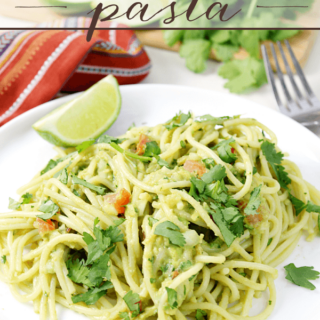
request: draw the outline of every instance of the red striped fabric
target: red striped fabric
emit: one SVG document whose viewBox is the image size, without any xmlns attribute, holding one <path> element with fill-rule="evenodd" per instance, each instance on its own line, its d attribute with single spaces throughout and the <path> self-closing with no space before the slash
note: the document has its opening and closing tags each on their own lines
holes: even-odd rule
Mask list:
<svg viewBox="0 0 320 320">
<path fill-rule="evenodd" d="M 55 97 L 61 92 L 76 92 L 85 90 L 101 79 L 109 74 L 113 74 L 120 84 L 127 84 L 138 83 L 147 76 L 151 67 L 150 61 L 148 56 L 132 30 L 99 30 L 95 32 L 91 41 L 87 43 L 85 32 L 76 32 L 55 30 L 45 31 L 11 31 L 0 35 L 0 95 L 1 99 L 0 110 L 0 126 L 24 112 Z M 73 18 L 62 20 L 59 25 L 75 25 L 90 24 L 90 18 Z M 105 22 L 101 27 L 109 27 L 111 23 Z"/>
</svg>

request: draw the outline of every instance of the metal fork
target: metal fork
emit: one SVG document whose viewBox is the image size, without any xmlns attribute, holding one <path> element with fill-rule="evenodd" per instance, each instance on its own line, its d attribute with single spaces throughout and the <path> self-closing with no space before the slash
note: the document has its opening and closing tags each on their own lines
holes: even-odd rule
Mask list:
<svg viewBox="0 0 320 320">
<path fill-rule="evenodd" d="M 273 43 L 270 44 L 272 53 L 275 63 L 278 77 L 286 99 L 285 105 L 281 100 L 275 82 L 275 78 L 267 52 L 266 46 L 262 44 L 262 54 L 268 81 L 271 84 L 275 98 L 281 112 L 286 115 L 292 118 L 312 131 L 316 134 L 320 136 L 320 102 L 315 95 L 307 81 L 300 65 L 288 41 L 285 39 L 285 43 L 299 78 L 305 91 L 305 97 L 301 92 L 297 84 L 281 44 L 278 40 L 277 44 L 286 70 L 295 94 L 295 99 L 291 96 L 284 78 L 284 75 L 280 68 L 279 61 L 276 54 L 275 47 Z"/>
</svg>

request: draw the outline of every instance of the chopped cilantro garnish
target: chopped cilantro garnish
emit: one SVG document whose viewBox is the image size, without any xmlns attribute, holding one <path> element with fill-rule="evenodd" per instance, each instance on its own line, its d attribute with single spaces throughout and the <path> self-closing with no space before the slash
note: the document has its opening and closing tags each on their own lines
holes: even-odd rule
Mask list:
<svg viewBox="0 0 320 320">
<path fill-rule="evenodd" d="M 90 289 L 86 292 L 72 297 L 73 304 L 74 303 L 83 302 L 87 304 L 88 305 L 92 305 L 96 303 L 101 297 L 105 295 L 108 289 L 113 288 L 113 284 L 109 281 L 105 281 L 100 287 L 96 287 L 92 289 Z"/>
<path fill-rule="evenodd" d="M 150 278 L 150 283 L 152 284 L 156 282 L 156 279 L 154 278 Z"/>
<path fill-rule="evenodd" d="M 61 182 L 66 185 L 68 182 L 68 173 L 66 168 L 64 168 L 64 170 L 63 168 L 59 174 L 58 178 L 60 181 Z"/>
<path fill-rule="evenodd" d="M 270 245 L 273 239 L 274 238 L 269 238 L 267 245 L 268 247 Z"/>
<path fill-rule="evenodd" d="M 127 305 L 130 311 L 132 311 L 132 316 L 133 318 L 139 315 L 141 311 L 140 308 L 141 300 L 140 296 L 136 293 L 133 293 L 131 289 L 123 298 L 123 299 Z"/>
<path fill-rule="evenodd" d="M 234 143 L 236 141 L 232 138 L 227 140 L 222 141 L 219 143 L 214 147 L 211 149 L 213 150 L 217 149 L 219 156 L 223 161 L 227 163 L 231 163 L 235 161 L 237 158 L 237 157 L 232 151 L 232 147 L 231 149 L 230 143 Z"/>
<path fill-rule="evenodd" d="M 180 111 L 178 114 L 169 121 L 167 123 L 165 126 L 167 129 L 167 130 L 171 130 L 174 128 L 183 126 L 191 117 L 191 113 L 189 111 L 188 114 L 185 114 Z"/>
<path fill-rule="evenodd" d="M 40 211 L 44 213 L 45 214 L 39 215 L 37 215 L 37 217 L 45 221 L 52 218 L 59 210 L 59 206 L 52 201 L 53 200 L 48 199 L 42 203 L 38 209 L 38 211 Z"/>
<path fill-rule="evenodd" d="M 320 206 L 314 204 L 310 201 L 306 204 L 299 199 L 295 197 L 290 193 L 289 192 L 289 196 L 292 203 L 294 207 L 296 212 L 296 216 L 298 216 L 305 208 L 307 212 L 312 213 L 310 212 L 315 212 L 320 214 Z"/>
<path fill-rule="evenodd" d="M 18 210 L 20 208 L 21 204 L 21 203 L 16 201 L 10 197 L 9 198 L 9 204 L 8 209 L 13 210 Z"/>
<path fill-rule="evenodd" d="M 253 175 L 257 173 L 257 168 L 255 167 L 253 167 Z"/>
<path fill-rule="evenodd" d="M 286 279 L 295 284 L 299 286 L 303 287 L 307 289 L 314 290 L 315 286 L 307 280 L 315 280 L 319 278 L 320 272 L 314 270 L 313 271 L 314 267 L 306 267 L 306 266 L 298 268 L 292 263 L 291 263 L 283 268 L 285 268 L 287 274 Z"/>
<path fill-rule="evenodd" d="M 179 269 L 182 271 L 185 271 L 189 269 L 193 264 L 189 259 L 188 261 L 184 262 L 183 262 L 179 265 Z"/>
<path fill-rule="evenodd" d="M 76 147 L 76 148 L 79 154 L 80 153 L 82 152 L 95 143 L 95 139 L 90 139 L 87 141 L 85 141 L 81 143 L 81 144 Z"/>
<path fill-rule="evenodd" d="M 130 317 L 128 312 L 121 312 L 120 314 L 119 312 L 119 317 L 125 320 L 130 320 Z"/>
<path fill-rule="evenodd" d="M 148 219 L 149 223 L 148 223 L 151 228 L 155 223 L 159 221 L 159 220 L 156 219 L 152 217 L 148 217 Z"/>
<path fill-rule="evenodd" d="M 41 172 L 41 176 L 42 175 L 54 168 L 59 162 L 52 159 L 51 159 L 46 166 Z"/>
<path fill-rule="evenodd" d="M 107 135 L 105 135 L 101 136 L 98 140 L 98 143 L 104 143 L 111 144 L 112 142 L 118 144 L 119 144 L 126 140 L 127 139 L 121 139 L 115 138 L 111 136 Z"/>
<path fill-rule="evenodd" d="M 107 188 L 103 187 L 96 186 L 84 180 L 79 178 L 76 176 L 72 176 L 72 180 L 73 184 L 78 184 L 90 189 L 96 192 L 101 195 L 104 195 L 106 191 L 106 189 Z"/>
<path fill-rule="evenodd" d="M 168 297 L 168 301 L 169 305 L 171 308 L 172 309 L 174 309 L 178 307 L 177 294 L 177 292 L 173 289 L 166 287 L 166 289 Z"/>
<path fill-rule="evenodd" d="M 6 256 L 7 255 L 3 255 L 2 257 L 1 255 L 0 262 L 3 264 L 5 264 L 7 259 Z"/>
<path fill-rule="evenodd" d="M 226 173 L 225 167 L 224 167 L 219 164 L 215 166 L 206 173 L 205 172 L 201 178 L 202 182 L 203 181 L 207 184 L 209 184 L 215 181 L 221 180 L 225 178 L 227 174 Z"/>
<path fill-rule="evenodd" d="M 115 226 L 119 226 L 127 220 L 124 218 L 120 218 L 116 220 L 115 219 L 114 224 Z"/>
<path fill-rule="evenodd" d="M 128 126 L 130 127 L 126 130 L 128 131 L 137 126 L 135 125 L 134 121 L 131 126 Z"/>
<path fill-rule="evenodd" d="M 211 169 L 215 164 L 214 160 L 211 158 L 205 158 L 207 159 L 203 159 L 202 161 L 205 165 L 207 169 Z"/>
<path fill-rule="evenodd" d="M 21 204 L 29 204 L 33 196 L 33 195 L 29 193 L 25 193 L 27 194 L 22 195 L 23 200 Z"/>
<path fill-rule="evenodd" d="M 257 210 L 259 207 L 261 203 L 260 197 L 260 193 L 262 185 L 261 185 L 257 187 L 251 192 L 250 199 L 244 211 L 246 215 L 253 215 L 258 214 Z"/>
<path fill-rule="evenodd" d="M 157 225 L 155 229 L 154 234 L 169 238 L 170 243 L 178 246 L 182 247 L 184 246 L 186 242 L 184 237 L 180 231 L 180 228 L 173 223 L 169 221 L 165 221 Z"/>
<path fill-rule="evenodd" d="M 183 148 L 186 148 L 186 144 L 182 139 L 180 142 L 180 146 Z"/>
<path fill-rule="evenodd" d="M 273 170 L 276 176 L 281 187 L 285 189 L 288 189 L 287 185 L 291 183 L 291 179 L 288 177 L 288 173 L 284 171 L 284 167 L 280 165 L 284 156 L 281 152 L 276 153 L 275 144 L 271 143 L 267 141 L 264 141 L 261 145 L 261 149 L 263 153 Z"/>
<path fill-rule="evenodd" d="M 221 209 L 216 205 L 212 203 L 211 206 L 212 210 L 208 210 L 211 215 L 214 221 L 220 230 L 225 242 L 229 248 L 237 236 L 229 229 L 227 221 L 224 218 Z"/>
<path fill-rule="evenodd" d="M 148 157 L 154 157 L 155 155 L 159 155 L 161 152 L 161 150 L 156 141 L 146 142 L 146 148 L 144 153 L 143 156 Z"/>
<path fill-rule="evenodd" d="M 214 125 L 222 125 L 224 122 L 225 121 L 232 118 L 232 117 L 227 116 L 219 117 L 214 117 L 208 114 L 195 118 L 195 122 L 206 122 L 208 121 L 213 122 Z"/>
<path fill-rule="evenodd" d="M 196 311 L 196 320 L 205 320 L 205 317 L 207 314 L 204 310 L 198 309 Z"/>
<path fill-rule="evenodd" d="M 116 242 L 123 241 L 123 235 L 119 229 L 115 226 L 111 226 L 104 230 L 98 227 L 99 219 L 96 219 L 94 223 L 93 234 L 94 232 L 95 240 L 92 236 L 85 232 L 83 234 L 83 240 L 88 244 L 88 252 L 87 261 L 77 259 L 78 251 L 68 259 L 66 264 L 69 272 L 67 276 L 74 282 L 88 286 L 89 290 L 87 292 L 72 297 L 72 301 L 75 303 L 82 301 L 88 305 L 96 303 L 102 296 L 106 294 L 107 290 L 113 287 L 112 283 L 110 282 L 111 276 L 109 262 L 110 254 L 114 251 Z"/>
</svg>

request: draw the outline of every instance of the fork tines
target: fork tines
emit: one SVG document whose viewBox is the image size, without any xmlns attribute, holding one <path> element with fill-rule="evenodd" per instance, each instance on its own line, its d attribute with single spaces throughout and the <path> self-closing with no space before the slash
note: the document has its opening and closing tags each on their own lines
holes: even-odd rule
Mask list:
<svg viewBox="0 0 320 320">
<path fill-rule="evenodd" d="M 288 41 L 285 39 L 285 44 L 287 48 L 298 76 L 306 93 L 306 97 L 303 96 L 294 78 L 293 72 L 290 66 L 280 41 L 276 42 L 278 47 L 288 76 L 296 96 L 294 100 L 292 97 L 285 81 L 283 72 L 281 70 L 274 44 L 270 43 L 272 55 L 274 60 L 278 77 L 286 99 L 286 104 L 283 103 L 279 95 L 275 81 L 275 77 L 272 69 L 266 46 L 262 44 L 262 54 L 269 83 L 271 84 L 277 103 L 281 112 L 291 117 L 296 118 L 300 116 L 315 112 L 319 112 L 320 108 L 320 103 L 313 92 L 305 77 L 301 67 Z"/>
</svg>

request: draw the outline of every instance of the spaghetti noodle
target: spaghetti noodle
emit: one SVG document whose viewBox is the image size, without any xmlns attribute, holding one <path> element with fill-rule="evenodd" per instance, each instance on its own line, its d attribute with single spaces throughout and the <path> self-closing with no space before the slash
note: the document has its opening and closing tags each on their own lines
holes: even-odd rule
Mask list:
<svg viewBox="0 0 320 320">
<path fill-rule="evenodd" d="M 277 277 L 276 266 L 290 255 L 305 231 L 308 241 L 315 237 L 318 214 L 304 210 L 297 216 L 290 200 L 289 190 L 306 204 L 309 200 L 320 206 L 320 193 L 311 185 L 304 181 L 297 166 L 288 160 L 282 160 L 281 164 L 290 182 L 288 188 L 282 186 L 277 170 L 267 159 L 261 144 L 277 145 L 277 138 L 273 132 L 254 119 L 201 117 L 195 120 L 191 115 L 179 114 L 169 122 L 151 127 L 134 127 L 118 139 L 108 137 L 78 153 L 71 149 L 57 149 L 58 155 L 26 185 L 17 191 L 23 196 L 13 212 L 0 214 L 0 255 L 3 261 L 0 265 L 0 279 L 8 284 L 13 295 L 20 302 L 32 301 L 35 312 L 40 314 L 40 319 L 57 319 L 56 303 L 94 319 L 146 319 L 155 315 L 158 319 L 185 319 L 190 316 L 201 320 L 205 314 L 209 320 L 264 320 L 271 314 L 276 302 L 274 281 Z M 259 315 L 248 317 L 254 299 L 269 291 L 269 303 Z"/>
</svg>

